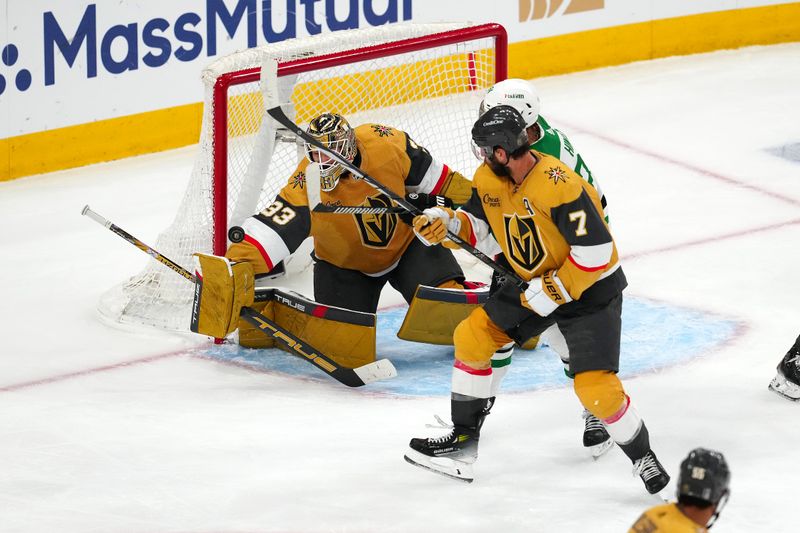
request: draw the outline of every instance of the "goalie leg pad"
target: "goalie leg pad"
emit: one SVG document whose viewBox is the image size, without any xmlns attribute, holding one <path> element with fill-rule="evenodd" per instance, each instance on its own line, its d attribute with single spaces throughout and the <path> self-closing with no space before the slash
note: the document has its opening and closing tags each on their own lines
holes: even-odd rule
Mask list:
<svg viewBox="0 0 800 533">
<path fill-rule="evenodd" d="M 238 342 L 242 347 L 263 349 L 276 347 L 276 341 L 270 336 L 264 335 L 263 331 L 241 318 L 238 323 Z M 270 320 L 275 321 L 274 310 L 273 311 L 274 301 L 268 300 L 259 301 L 257 297 L 256 300 L 251 307 L 258 312 Z M 284 327 L 284 325 L 278 324 Z"/>
<path fill-rule="evenodd" d="M 232 263 L 227 258 L 204 254 L 196 254 L 198 277 L 192 312 L 191 331 L 218 338 L 224 338 L 236 329 L 241 308 L 252 304 L 254 296 L 254 274 L 252 265 L 246 262 Z"/>
<path fill-rule="evenodd" d="M 488 288 L 464 289 L 458 281 L 450 280 L 436 287 L 422 285 L 418 286 L 402 324 L 397 334 L 398 338 L 409 341 L 443 345 L 453 345 L 454 330 L 460 322 L 467 318 L 472 311 L 488 299 Z"/>
<path fill-rule="evenodd" d="M 340 366 L 347 368 L 357 368 L 376 361 L 376 316 L 371 313 L 364 313 L 321 304 L 294 292 L 275 288 L 263 289 L 259 288 L 256 293 L 256 301 L 253 305 L 253 309 L 263 308 L 263 314 L 288 331 L 301 338 L 316 349 L 320 350 Z M 241 320 L 239 335 L 239 345 L 252 348 L 268 348 L 274 346 L 293 353 L 285 348 L 282 343 L 276 343 L 261 331 Z"/>
</svg>

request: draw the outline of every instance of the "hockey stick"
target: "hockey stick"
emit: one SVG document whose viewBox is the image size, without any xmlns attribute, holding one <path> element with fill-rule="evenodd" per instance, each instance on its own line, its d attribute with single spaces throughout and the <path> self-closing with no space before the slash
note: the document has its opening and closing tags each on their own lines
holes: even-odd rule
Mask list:
<svg viewBox="0 0 800 533">
<path fill-rule="evenodd" d="M 315 139 L 287 117 L 279 105 L 266 109 L 269 115 L 288 130 L 308 144 L 314 146 L 327 155 L 338 162 L 354 175 L 362 179 L 373 187 L 387 195 L 397 204 L 405 210 L 415 216 L 423 214 L 421 210 L 392 191 L 354 165 L 340 154 L 330 149 Z M 452 232 L 448 230 L 447 237 L 469 253 L 501 275 L 512 281 L 524 292 L 529 284 L 513 271 L 500 265 Z"/>
<path fill-rule="evenodd" d="M 377 380 L 389 378 L 396 376 L 396 370 L 391 362 L 387 359 L 381 359 L 353 369 L 340 366 L 334 361 L 306 343 L 301 339 L 251 308 L 243 307 L 239 315 L 249 323 L 263 332 L 268 336 L 288 347 L 292 353 L 300 356 L 324 371 L 338 381 L 349 387 L 358 387 Z M 196 284 L 197 280 L 195 275 L 95 212 L 87 205 L 82 209 L 82 214 L 92 219 L 149 255 L 159 262 L 190 281 Z"/>
<path fill-rule="evenodd" d="M 342 206 L 319 204 L 312 208 L 313 212 L 343 214 L 403 214 L 408 212 L 405 208 L 398 206 L 382 207 L 378 206 L 374 207 L 360 206 Z"/>
</svg>

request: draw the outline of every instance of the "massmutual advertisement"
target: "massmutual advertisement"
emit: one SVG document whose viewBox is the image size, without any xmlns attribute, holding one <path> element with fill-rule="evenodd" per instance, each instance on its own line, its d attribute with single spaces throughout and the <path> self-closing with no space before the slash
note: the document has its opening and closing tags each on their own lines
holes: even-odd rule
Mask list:
<svg viewBox="0 0 800 533">
<path fill-rule="evenodd" d="M 199 73 L 215 58 L 234 51 L 321 33 L 398 23 L 455 21 L 498 22 L 507 29 L 512 46 L 527 42 L 674 17 L 797 3 L 772 0 L 498 0 L 317 0 L 66 0 L 0 0 L 0 152 L 0 159 L 12 158 L 29 144 L 29 135 L 202 102 L 204 95 Z M 26 174 L 0 167 L 0 180 Z M 512 56 L 511 74 L 515 67 Z"/>
</svg>

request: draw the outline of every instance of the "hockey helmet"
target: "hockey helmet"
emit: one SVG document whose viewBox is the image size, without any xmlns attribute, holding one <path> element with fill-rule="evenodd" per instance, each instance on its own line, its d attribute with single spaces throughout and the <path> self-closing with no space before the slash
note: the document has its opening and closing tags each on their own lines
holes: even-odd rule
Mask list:
<svg viewBox="0 0 800 533">
<path fill-rule="evenodd" d="M 690 452 L 681 464 L 677 490 L 678 498 L 686 496 L 715 505 L 719 504 L 722 499 L 728 495 L 729 491 L 730 472 L 726 461 L 722 453 L 702 448 L 696 448 Z"/>
<path fill-rule="evenodd" d="M 506 105 L 492 107 L 479 117 L 472 129 L 472 138 L 476 155 L 492 160 L 495 147 L 501 147 L 509 154 L 522 147 L 527 147 L 528 143 L 524 119 L 514 107 Z"/>
<path fill-rule="evenodd" d="M 540 108 L 540 100 L 536 89 L 530 82 L 520 79 L 507 79 L 496 84 L 489 89 L 484 99 L 481 103 L 479 112 L 482 116 L 487 110 L 500 105 L 508 105 L 514 107 L 523 117 L 526 127 L 534 126 L 539 116 Z"/>
<path fill-rule="evenodd" d="M 340 154 L 345 159 L 352 162 L 356 154 L 356 144 L 354 131 L 346 119 L 337 113 L 323 113 L 312 119 L 309 124 L 306 132 L 329 149 Z M 320 187 L 322 191 L 329 192 L 335 188 L 341 175 L 345 172 L 345 168 L 337 161 L 309 143 L 304 143 L 307 156 L 310 160 L 319 163 L 320 171 Z"/>
</svg>

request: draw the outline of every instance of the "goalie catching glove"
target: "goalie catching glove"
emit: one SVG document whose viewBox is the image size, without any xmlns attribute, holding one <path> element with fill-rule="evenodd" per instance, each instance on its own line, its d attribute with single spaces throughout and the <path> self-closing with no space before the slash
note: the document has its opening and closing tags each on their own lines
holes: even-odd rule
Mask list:
<svg viewBox="0 0 800 533">
<path fill-rule="evenodd" d="M 197 260 L 197 277 L 192 312 L 191 331 L 218 338 L 224 338 L 236 329 L 241 308 L 252 305 L 254 300 L 254 274 L 252 265 L 247 262 L 234 263 L 224 257 L 195 253 Z"/>
<path fill-rule="evenodd" d="M 460 220 L 452 209 L 444 207 L 434 207 L 423 210 L 423 214 L 414 217 L 413 224 L 415 234 L 426 246 L 430 246 L 442 243 L 446 239 L 448 231 L 457 235 L 461 225 Z"/>
</svg>

